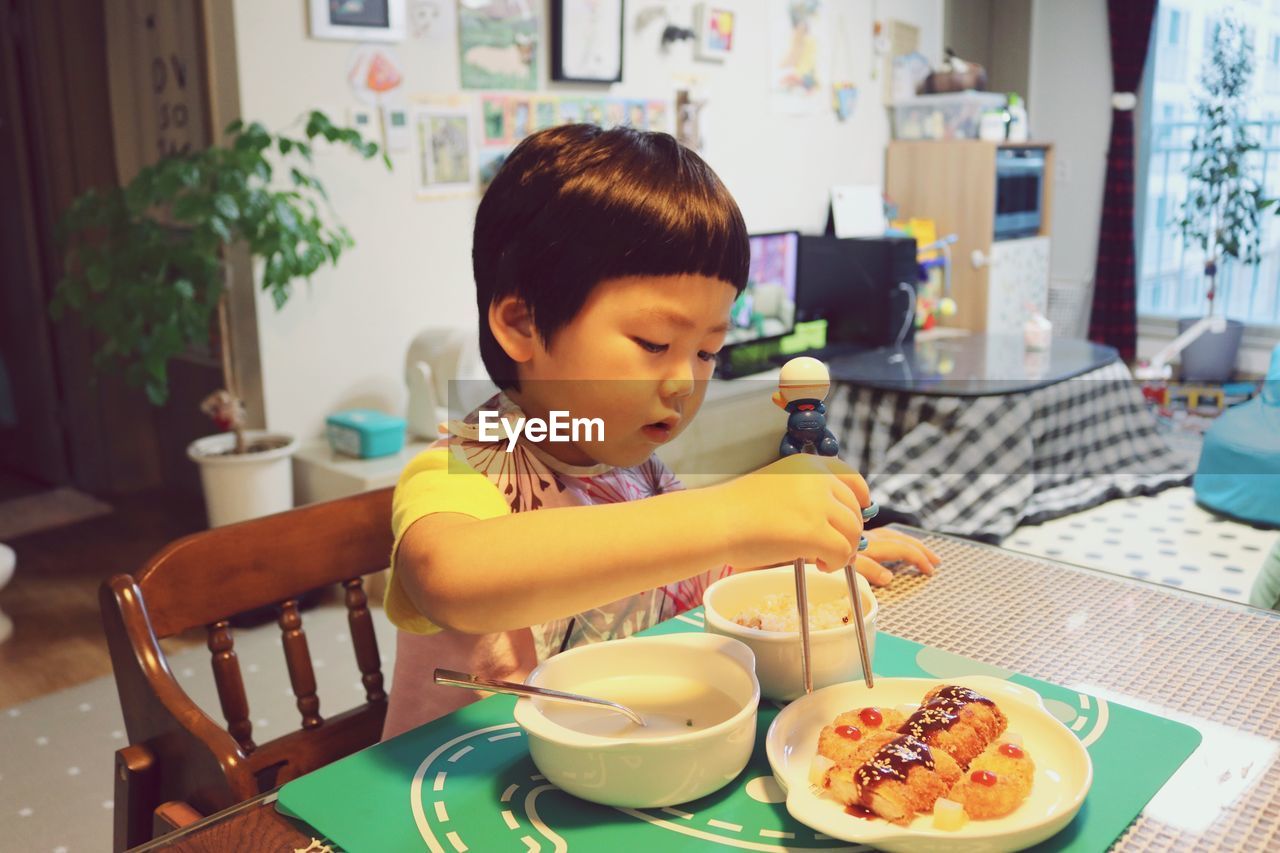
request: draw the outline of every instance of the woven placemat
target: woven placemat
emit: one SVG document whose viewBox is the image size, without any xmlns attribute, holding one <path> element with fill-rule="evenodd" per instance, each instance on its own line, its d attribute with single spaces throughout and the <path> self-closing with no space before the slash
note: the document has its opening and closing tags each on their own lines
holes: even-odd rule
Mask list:
<svg viewBox="0 0 1280 853">
<path fill-rule="evenodd" d="M 1272 741 L 1280 741 L 1280 614 L 1086 569 L 1028 557 L 965 540 L 901 528 L 921 538 L 943 558 L 943 566 L 932 579 L 905 573 L 878 593 L 881 630 L 1056 684 L 1095 686 Z M 1122 850 L 1280 850 L 1280 761 L 1275 761 L 1202 832 L 1187 832 L 1143 814 L 1116 843 Z M 1220 781 L 1206 778 L 1206 789 Z"/>
</svg>

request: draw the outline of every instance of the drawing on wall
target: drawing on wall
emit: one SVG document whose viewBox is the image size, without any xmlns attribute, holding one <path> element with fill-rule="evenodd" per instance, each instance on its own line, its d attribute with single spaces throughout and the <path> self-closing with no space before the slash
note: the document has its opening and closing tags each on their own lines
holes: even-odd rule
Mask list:
<svg viewBox="0 0 1280 853">
<path fill-rule="evenodd" d="M 506 114 L 507 105 L 504 96 L 485 95 L 482 100 L 483 144 L 505 144 L 509 141 L 510 137 L 507 131 Z"/>
<path fill-rule="evenodd" d="M 389 107 L 382 108 L 382 122 L 384 138 L 387 151 L 393 153 L 399 153 L 410 149 L 412 144 L 412 133 L 408 111 L 402 107 Z"/>
<path fill-rule="evenodd" d="M 840 83 L 832 85 L 832 106 L 839 121 L 844 122 L 852 117 L 856 108 L 858 97 L 858 90 L 855 84 L 849 83 Z"/>
<path fill-rule="evenodd" d="M 709 4 L 701 4 L 697 10 L 697 35 L 695 43 L 695 54 L 698 59 L 706 61 L 721 61 L 731 53 L 735 34 L 735 13 L 731 10 Z"/>
<path fill-rule="evenodd" d="M 456 8 L 454 0 L 410 0 L 408 15 L 409 28 L 413 37 L 431 42 L 440 42 L 452 39 L 456 31 Z"/>
<path fill-rule="evenodd" d="M 396 53 L 389 47 L 377 45 L 360 45 L 353 48 L 349 59 L 347 77 L 349 86 L 358 100 L 367 105 L 377 107 L 398 99 L 396 91 L 404 81 Z"/>
<path fill-rule="evenodd" d="M 468 89 L 536 89 L 538 79 L 536 63 L 539 25 L 531 0 L 458 0 L 459 57 L 462 87 Z"/>
<path fill-rule="evenodd" d="M 584 104 L 582 100 L 574 98 L 560 99 L 559 106 L 559 110 L 560 118 L 562 123 L 579 123 L 584 121 Z"/>
<path fill-rule="evenodd" d="M 691 89 L 680 89 L 676 91 L 675 104 L 676 126 L 675 136 L 680 143 L 696 152 L 700 152 L 704 145 L 701 113 L 707 102 L 705 97 Z"/>
<path fill-rule="evenodd" d="M 828 81 L 829 54 L 824 4 L 819 0 L 790 0 L 770 5 L 771 21 L 772 98 L 775 110 L 790 113 L 811 113 L 822 100 L 822 93 Z"/>
<path fill-rule="evenodd" d="M 625 101 L 611 99 L 605 102 L 604 111 L 604 120 L 599 124 L 606 129 L 619 126 L 626 122 L 627 114 Z"/>
<path fill-rule="evenodd" d="M 416 95 L 413 127 L 419 148 L 419 196 L 427 199 L 474 191 L 477 184 L 483 193 L 513 149 L 527 134 L 560 124 L 590 122 L 606 128 L 620 123 L 651 131 L 671 131 L 672 116 L 676 114 L 669 100 L 630 97 L 532 96 L 493 92 L 473 98 L 469 96 Z M 393 142 L 388 131 L 387 145 Z"/>
<path fill-rule="evenodd" d="M 530 101 L 526 98 L 509 98 L 507 102 L 507 109 L 506 124 L 511 142 L 518 142 L 531 132 Z"/>
<path fill-rule="evenodd" d="M 509 147 L 501 147 L 499 148 L 489 148 L 481 149 L 478 154 L 478 175 L 480 188 L 482 192 L 487 189 L 513 148 Z"/>
<path fill-rule="evenodd" d="M 532 131 L 536 131 L 555 126 L 560 123 L 558 113 L 557 102 L 554 98 L 544 97 L 534 100 L 533 121 Z"/>
<path fill-rule="evenodd" d="M 623 54 L 623 3 L 619 0 L 551 0 L 551 79 L 555 81 L 568 81 L 598 83 L 619 82 L 622 78 Z"/>
<path fill-rule="evenodd" d="M 310 0 L 310 33 L 313 38 L 366 41 L 400 41 L 405 37 L 405 0 Z"/>
<path fill-rule="evenodd" d="M 653 100 L 648 102 L 646 106 L 647 114 L 647 128 L 652 131 L 667 132 L 671 131 L 668 106 L 668 102 Z"/>
<path fill-rule="evenodd" d="M 475 184 L 475 162 L 472 132 L 472 112 L 466 105 L 460 103 L 449 105 L 444 104 L 419 107 L 414 114 L 419 157 L 418 183 L 420 195 L 433 196 L 471 192 Z"/>
</svg>

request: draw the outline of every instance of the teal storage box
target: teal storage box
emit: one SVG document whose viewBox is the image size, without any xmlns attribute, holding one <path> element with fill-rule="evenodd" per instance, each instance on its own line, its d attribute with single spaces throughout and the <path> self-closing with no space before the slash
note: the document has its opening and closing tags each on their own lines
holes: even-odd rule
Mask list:
<svg viewBox="0 0 1280 853">
<path fill-rule="evenodd" d="M 406 421 L 402 418 L 371 409 L 352 409 L 331 414 L 326 420 L 328 440 L 334 451 L 359 458 L 370 458 L 391 455 L 399 452 L 404 444 Z"/>
</svg>

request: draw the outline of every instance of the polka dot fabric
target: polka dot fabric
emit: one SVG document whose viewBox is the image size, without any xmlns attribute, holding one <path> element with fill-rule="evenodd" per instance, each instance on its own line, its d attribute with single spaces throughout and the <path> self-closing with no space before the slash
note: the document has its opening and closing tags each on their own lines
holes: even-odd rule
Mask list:
<svg viewBox="0 0 1280 853">
<path fill-rule="evenodd" d="M 1268 551 L 1280 536 L 1280 531 L 1260 529 L 1217 516 L 1197 506 L 1191 488 L 1174 488 L 1150 497 L 1139 497 L 1109 502 L 1085 511 L 1039 525 L 1018 527 L 1002 544 L 1006 548 L 1239 602 L 1247 602 L 1249 591 Z"/>
</svg>

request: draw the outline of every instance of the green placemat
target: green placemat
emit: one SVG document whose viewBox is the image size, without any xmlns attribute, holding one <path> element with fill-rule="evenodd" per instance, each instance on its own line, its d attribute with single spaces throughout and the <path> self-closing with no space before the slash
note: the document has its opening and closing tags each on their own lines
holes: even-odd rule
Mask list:
<svg viewBox="0 0 1280 853">
<path fill-rule="evenodd" d="M 778 708 L 767 702 L 760 707 L 757 743 L 751 761 L 736 782 L 705 798 L 670 809 L 620 810 L 584 802 L 546 783 L 530 760 L 522 731 L 512 720 L 513 697 L 494 696 L 288 783 L 280 791 L 277 808 L 322 832 L 332 844 L 346 851 L 531 851 L 535 850 L 622 851 L 660 849 L 665 853 L 722 847 L 767 851 L 848 849 L 848 845 L 817 833 L 791 818 L 771 777 L 763 741 Z M 999 676 L 1037 690 L 1052 713 L 1070 727 L 1088 748 L 1094 765 L 1094 781 L 1083 808 L 1068 827 L 1035 850 L 1104 851 L 1200 743 L 1201 735 L 1191 727 L 883 633 L 877 637 L 874 671 L 882 676 L 947 678 L 979 674 Z M 649 635 L 699 629 L 701 614 L 696 611 L 647 631 Z"/>
</svg>

